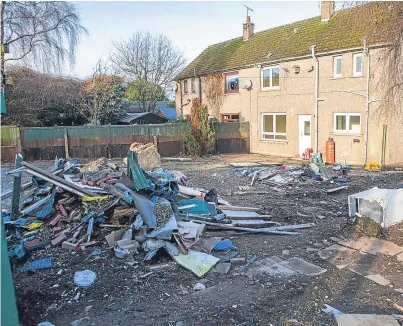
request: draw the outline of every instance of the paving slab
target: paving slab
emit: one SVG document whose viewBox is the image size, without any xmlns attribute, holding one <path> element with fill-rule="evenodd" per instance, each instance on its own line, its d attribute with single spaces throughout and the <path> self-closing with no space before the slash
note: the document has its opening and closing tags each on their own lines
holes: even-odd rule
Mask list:
<svg viewBox="0 0 403 326">
<path fill-rule="evenodd" d="M 320 267 L 304 260 L 296 257 L 294 257 L 284 261 L 278 263 L 301 274 L 309 276 L 314 276 L 319 275 L 327 271 L 327 270 Z"/>
<path fill-rule="evenodd" d="M 388 286 L 391 282 L 387 279 L 381 275 L 379 274 L 373 274 L 365 276 L 366 278 L 371 280 L 379 284 L 384 286 Z"/>
<path fill-rule="evenodd" d="M 295 275 L 298 273 L 294 271 L 293 270 L 286 267 L 277 262 L 278 256 L 277 259 L 273 259 L 273 257 L 268 257 L 254 262 L 253 267 L 251 267 L 247 273 L 247 274 L 252 276 L 261 275 L 284 276 L 290 276 Z"/>
<path fill-rule="evenodd" d="M 319 257 L 329 262 L 338 268 L 341 269 L 351 264 L 355 264 L 357 261 L 361 261 L 366 254 L 356 250 L 336 244 L 334 244 L 318 252 Z"/>
<path fill-rule="evenodd" d="M 335 317 L 337 322 L 339 326 L 399 326 L 399 324 L 393 316 L 389 315 L 385 315 L 363 314 L 336 314 Z"/>
<path fill-rule="evenodd" d="M 374 255 L 379 254 L 383 254 L 391 256 L 394 256 L 398 254 L 403 252 L 403 248 L 389 241 L 384 240 L 376 238 L 363 237 L 356 240 L 338 241 L 339 244 L 352 249 L 359 250 Z"/>
<path fill-rule="evenodd" d="M 394 256 L 398 254 L 403 252 L 403 247 L 401 247 L 389 241 L 379 239 L 375 238 L 370 238 L 364 245 L 360 250 L 367 253 L 375 255 L 376 254 L 382 254 L 390 256 Z"/>
</svg>

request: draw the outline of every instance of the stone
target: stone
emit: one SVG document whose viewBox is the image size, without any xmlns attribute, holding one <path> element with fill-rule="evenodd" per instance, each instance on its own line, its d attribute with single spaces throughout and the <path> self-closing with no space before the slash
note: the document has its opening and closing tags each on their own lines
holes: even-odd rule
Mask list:
<svg viewBox="0 0 403 326">
<path fill-rule="evenodd" d="M 283 250 L 282 252 L 282 256 L 283 255 L 287 256 L 290 255 L 290 250 Z"/>
<path fill-rule="evenodd" d="M 62 248 L 64 249 L 75 250 L 77 245 L 73 243 L 66 241 L 65 240 L 62 244 Z"/>
<path fill-rule="evenodd" d="M 194 291 L 202 291 L 206 289 L 206 286 L 204 284 L 200 283 L 196 283 L 193 288 Z"/>
<path fill-rule="evenodd" d="M 246 263 L 246 259 L 244 258 L 232 258 L 231 260 L 230 258 L 230 263 L 234 265 L 244 265 Z"/>
</svg>

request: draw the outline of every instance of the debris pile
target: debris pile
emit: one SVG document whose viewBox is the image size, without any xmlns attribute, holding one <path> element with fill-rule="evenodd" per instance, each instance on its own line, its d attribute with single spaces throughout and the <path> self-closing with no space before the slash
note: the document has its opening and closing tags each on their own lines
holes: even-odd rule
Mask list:
<svg viewBox="0 0 403 326">
<path fill-rule="evenodd" d="M 245 191 L 249 190 L 256 182 L 261 182 L 271 186 L 280 186 L 292 184 L 298 182 L 321 182 L 328 181 L 331 183 L 348 183 L 350 179 L 347 172 L 353 169 L 349 166 L 333 165 L 335 166 L 319 165 L 311 163 L 307 166 L 300 166 L 276 164 L 271 165 L 266 167 L 257 166 L 253 163 L 244 162 L 246 163 L 232 163 L 231 165 L 237 168 L 234 172 L 235 176 L 242 177 L 249 177 L 251 180 L 250 186 L 241 186 L 239 190 L 242 190 L 233 194 L 248 194 Z M 336 192 L 348 188 L 348 186 L 341 186 L 333 189 L 328 189 L 324 192 L 329 193 Z"/>
<path fill-rule="evenodd" d="M 153 144 L 134 144 L 130 147 L 124 162 L 117 164 L 102 158 L 83 165 L 74 160 L 56 159 L 53 165 L 45 170 L 23 161 L 12 173 L 17 181 L 22 170 L 32 175 L 32 184 L 21 198 L 19 192 L 13 194 L 13 203 L 18 209 L 2 216 L 5 226 L 8 245 L 8 254 L 14 268 L 21 272 L 52 268 L 52 258 L 47 249 L 79 251 L 91 249 L 90 257 L 98 257 L 105 251 L 110 250 L 111 259 L 119 259 L 133 265 L 139 261 L 156 262 L 154 258 L 162 249 L 178 264 L 200 277 L 216 266 L 215 271 L 227 274 L 233 262 L 242 273 L 256 260 L 256 256 L 248 260 L 238 257 L 238 248 L 228 239 L 203 237 L 205 229 L 227 230 L 275 235 L 299 235 L 295 230 L 314 227 L 313 223 L 293 225 L 284 225 L 268 220 L 267 216 L 258 214 L 259 208 L 234 206 L 219 196 L 213 188 L 209 190 L 186 187 L 187 178 L 181 171 L 164 171 L 160 166 L 160 157 Z M 76 286 L 87 287 L 96 281 L 96 274 L 89 270 L 82 270 L 73 275 Z M 261 180 L 281 175 L 264 169 L 253 171 L 254 179 Z M 303 172 L 285 168 L 289 175 L 299 175 Z M 31 251 L 36 251 L 37 260 L 31 260 Z M 38 254 L 42 250 L 44 255 Z"/>
</svg>

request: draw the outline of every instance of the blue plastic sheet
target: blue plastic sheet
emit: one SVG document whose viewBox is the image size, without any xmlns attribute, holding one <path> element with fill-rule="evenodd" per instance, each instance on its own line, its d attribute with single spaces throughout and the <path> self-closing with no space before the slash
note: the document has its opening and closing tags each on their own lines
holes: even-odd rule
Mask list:
<svg viewBox="0 0 403 326">
<path fill-rule="evenodd" d="M 34 270 L 43 269 L 47 269 L 52 267 L 52 259 L 50 258 L 46 258 L 34 261 L 33 261 L 29 263 L 25 266 L 21 268 L 18 269 L 18 271 L 23 272 Z"/>
<path fill-rule="evenodd" d="M 178 202 L 178 206 L 196 205 L 197 206 L 183 209 L 183 211 L 187 213 L 192 214 L 208 215 L 209 213 L 209 209 L 208 205 L 204 200 L 198 199 L 183 199 L 185 200 L 181 200 Z"/>
<path fill-rule="evenodd" d="M 54 188 L 51 194 L 51 196 L 47 202 L 40 211 L 37 212 L 36 217 L 36 218 L 41 219 L 45 219 L 51 212 L 54 204 L 56 192 L 56 188 Z"/>
<path fill-rule="evenodd" d="M 218 251 L 224 251 L 233 250 L 237 250 L 237 247 L 233 245 L 233 243 L 228 238 L 217 243 L 213 250 Z"/>
</svg>

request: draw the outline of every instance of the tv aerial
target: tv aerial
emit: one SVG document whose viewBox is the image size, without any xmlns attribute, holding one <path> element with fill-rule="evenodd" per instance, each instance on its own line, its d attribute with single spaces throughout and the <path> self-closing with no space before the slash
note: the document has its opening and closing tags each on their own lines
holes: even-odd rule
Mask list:
<svg viewBox="0 0 403 326">
<path fill-rule="evenodd" d="M 255 11 L 251 8 L 245 5 L 242 6 L 246 7 L 247 11 L 247 16 L 249 16 L 249 11 L 250 11 L 254 12 Z"/>
</svg>

